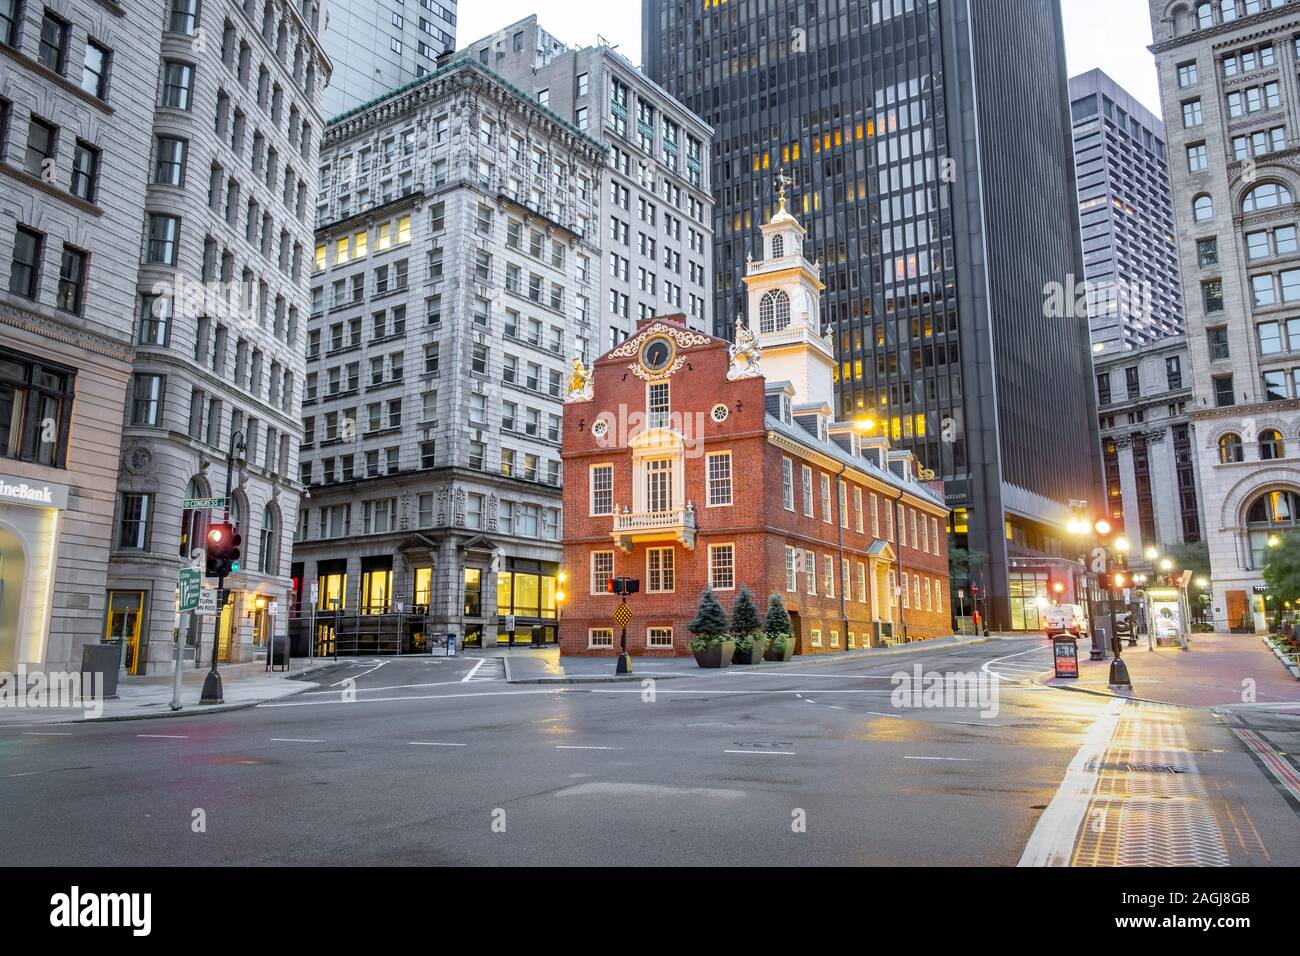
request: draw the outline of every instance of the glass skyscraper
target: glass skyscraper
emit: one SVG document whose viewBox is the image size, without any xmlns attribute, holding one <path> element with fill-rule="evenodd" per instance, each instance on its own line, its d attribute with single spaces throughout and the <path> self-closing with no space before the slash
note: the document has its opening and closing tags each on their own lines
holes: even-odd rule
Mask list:
<svg viewBox="0 0 1300 956">
<path fill-rule="evenodd" d="M 809 230 L 809 256 L 823 262 L 824 309 L 837 345 L 836 417 L 854 420 L 916 453 L 919 463 L 944 480 L 955 548 L 973 551 L 984 617 L 992 627 L 1037 626 L 1022 613 L 1013 616 L 1010 595 L 1061 577 L 1072 585 L 1080 548 L 1065 532 L 1071 500 L 1102 507 L 1087 316 L 1074 307 L 1074 285 L 1083 281 L 1062 28 L 1057 0 L 755 0 L 643 0 L 644 70 L 714 127 L 715 253 L 715 333 L 729 337 L 743 306 L 743 270 L 775 201 L 775 176 L 790 175 L 796 212 Z"/>
</svg>

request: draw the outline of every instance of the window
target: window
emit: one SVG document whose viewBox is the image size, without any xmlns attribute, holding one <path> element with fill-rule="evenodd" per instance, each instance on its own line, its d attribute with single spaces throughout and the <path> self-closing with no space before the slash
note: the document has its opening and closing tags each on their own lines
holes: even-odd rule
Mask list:
<svg viewBox="0 0 1300 956">
<path fill-rule="evenodd" d="M 193 67 L 186 63 L 169 60 L 165 61 L 162 106 L 186 110 L 190 108 L 193 77 Z"/>
<path fill-rule="evenodd" d="M 159 137 L 157 141 L 154 183 L 180 187 L 183 184 L 188 144 L 186 140 L 172 137 Z"/>
<path fill-rule="evenodd" d="M 1213 377 L 1213 382 L 1216 407 L 1225 407 L 1235 405 L 1232 375 Z"/>
<path fill-rule="evenodd" d="M 37 54 L 37 59 L 40 64 L 62 76 L 65 67 L 69 27 L 67 22 L 55 15 L 47 9 L 43 15 Z"/>
<path fill-rule="evenodd" d="M 179 235 L 180 219 L 174 216 L 158 214 L 149 214 L 148 241 L 145 262 L 177 265 L 177 246 Z"/>
<path fill-rule="evenodd" d="M 143 549 L 147 547 L 151 499 L 152 495 L 129 493 L 122 496 L 118 542 L 118 547 L 126 549 Z"/>
<path fill-rule="evenodd" d="M 1183 124 L 1185 128 L 1189 128 L 1202 125 L 1203 120 L 1201 102 L 1198 98 L 1182 103 Z"/>
<path fill-rule="evenodd" d="M 1243 212 L 1252 212 L 1292 203 L 1292 196 L 1288 187 L 1275 183 L 1264 183 L 1255 187 L 1245 195 L 1242 205 Z"/>
<path fill-rule="evenodd" d="M 820 491 L 822 514 L 822 520 L 826 523 L 832 522 L 831 505 L 831 489 L 830 476 L 824 473 L 820 474 Z"/>
<path fill-rule="evenodd" d="M 674 559 L 675 553 L 673 547 L 647 548 L 647 591 L 652 592 L 671 592 L 675 590 L 674 575 Z"/>
<path fill-rule="evenodd" d="M 56 467 L 64 467 L 73 398 L 75 373 L 60 366 L 42 364 L 36 359 L 0 350 L 0 457 Z"/>
<path fill-rule="evenodd" d="M 590 515 L 595 516 L 613 514 L 612 490 L 613 480 L 613 465 L 608 464 L 591 466 L 590 497 Z"/>
<path fill-rule="evenodd" d="M 1194 218 L 1196 222 L 1203 222 L 1212 219 L 1214 214 L 1213 209 L 1213 203 L 1211 199 L 1208 195 L 1202 194 L 1194 198 L 1193 208 Z"/>
<path fill-rule="evenodd" d="M 603 648 L 609 648 L 613 646 L 613 630 L 610 628 L 590 628 L 588 631 L 588 649 Z"/>
<path fill-rule="evenodd" d="M 670 627 L 649 627 L 647 630 L 647 647 L 656 648 L 671 648 L 673 645 L 673 629 Z"/>
<path fill-rule="evenodd" d="M 733 544 L 708 545 L 709 569 L 709 587 L 715 590 L 731 590 L 735 587 L 734 548 Z"/>
<path fill-rule="evenodd" d="M 49 181 L 47 170 L 51 168 L 55 159 L 57 128 L 33 115 L 30 119 L 26 152 L 24 162 L 24 168 L 30 174 Z"/>
<path fill-rule="evenodd" d="M 788 294 L 783 290 L 769 290 L 761 299 L 759 308 L 760 326 L 760 332 L 771 332 L 785 329 L 790 324 L 790 302 Z"/>
<path fill-rule="evenodd" d="M 669 383 L 665 382 L 658 382 L 647 385 L 647 405 L 648 423 L 647 428 L 666 428 L 669 424 Z"/>
<path fill-rule="evenodd" d="M 37 298 L 40 281 L 40 268 L 43 251 L 43 235 L 20 226 L 16 229 L 8 288 L 11 293 L 33 300 Z"/>
<path fill-rule="evenodd" d="M 787 592 L 797 592 L 797 555 L 801 553 L 796 549 L 787 545 L 784 550 L 784 565 L 786 576 L 786 588 Z"/>
<path fill-rule="evenodd" d="M 88 202 L 94 202 L 96 197 L 100 151 L 96 148 L 78 139 L 75 144 L 70 186 L 70 193 Z"/>
<path fill-rule="evenodd" d="M 792 512 L 795 511 L 793 479 L 793 465 L 791 459 L 787 458 L 782 459 L 783 504 L 785 509 Z"/>
<path fill-rule="evenodd" d="M 164 392 L 165 380 L 161 375 L 140 373 L 134 376 L 132 396 L 131 423 L 135 425 L 158 426 L 161 422 L 161 410 Z"/>
<path fill-rule="evenodd" d="M 707 454 L 708 507 L 732 505 L 732 465 L 730 452 L 721 452 Z"/>
<path fill-rule="evenodd" d="M 13 47 L 17 44 L 17 34 L 22 12 L 22 0 L 0 0 L 0 43 Z"/>
<path fill-rule="evenodd" d="M 1203 268 L 1218 264 L 1219 260 L 1217 249 L 1217 238 L 1204 238 L 1197 241 L 1198 265 Z"/>
<path fill-rule="evenodd" d="M 1260 432 L 1258 440 L 1260 460 L 1275 460 L 1284 457 L 1284 443 L 1281 433 L 1275 429 L 1265 429 Z"/>
<path fill-rule="evenodd" d="M 1190 145 L 1186 147 L 1188 166 L 1189 172 L 1195 172 L 1202 171 L 1208 168 L 1208 155 L 1206 145 L 1204 142 Z"/>
<path fill-rule="evenodd" d="M 614 551 L 597 551 L 591 553 L 591 594 L 607 594 L 608 580 L 614 576 Z"/>
<path fill-rule="evenodd" d="M 56 306 L 63 311 L 79 315 L 82 308 L 87 256 L 85 252 L 65 244 L 63 249 Z"/>
<path fill-rule="evenodd" d="M 1230 356 L 1229 342 L 1226 327 L 1220 326 L 1214 328 L 1210 328 L 1206 331 L 1209 356 L 1212 361 L 1227 360 Z"/>
<path fill-rule="evenodd" d="M 101 100 L 106 100 L 108 72 L 110 53 L 108 49 L 92 40 L 88 40 L 84 55 L 81 90 Z M 3 31 L 2 12 L 5 0 L 0 0 L 0 32 Z"/>
<path fill-rule="evenodd" d="M 199 0 L 171 0 L 171 9 L 168 29 L 172 32 L 194 35 L 198 16 Z"/>
<path fill-rule="evenodd" d="M 807 465 L 802 465 L 802 489 L 803 511 L 804 515 L 812 518 L 814 514 L 813 493 L 813 475 L 811 467 Z"/>
<path fill-rule="evenodd" d="M 1178 65 L 1178 87 L 1183 88 L 1196 84 L 1198 80 L 1197 64 L 1193 61 Z"/>
</svg>

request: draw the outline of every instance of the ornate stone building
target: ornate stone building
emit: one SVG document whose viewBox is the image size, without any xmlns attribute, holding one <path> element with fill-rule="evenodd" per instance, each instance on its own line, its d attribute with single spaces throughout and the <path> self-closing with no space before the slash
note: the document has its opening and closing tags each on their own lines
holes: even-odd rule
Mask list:
<svg viewBox="0 0 1300 956">
<path fill-rule="evenodd" d="M 447 60 L 435 73 L 330 122 L 323 147 L 303 414 L 304 450 L 299 477 L 311 490 L 297 527 L 293 572 L 301 598 L 295 610 L 304 631 L 314 615 L 322 640 L 335 633 L 389 649 L 421 647 L 427 636 L 452 633 L 469 646 L 508 642 L 510 618 L 525 641 L 534 624 L 554 641 L 560 548 L 560 444 L 562 391 L 568 356 L 585 354 L 598 331 L 603 146 L 471 57 Z"/>
<path fill-rule="evenodd" d="M 1189 412 L 1197 447 L 1204 522 L 1212 569 L 1212 615 L 1217 629 L 1262 630 L 1271 607 L 1261 571 L 1270 543 L 1296 527 L 1300 510 L 1300 225 L 1300 173 L 1296 145 L 1300 114 L 1294 79 L 1300 66 L 1300 5 L 1286 0 L 1150 0 L 1155 52 L 1167 129 L 1193 391 Z"/>
<path fill-rule="evenodd" d="M 139 150 L 149 140 L 158 81 L 160 28 L 166 14 L 163 0 L 121 4 L 91 0 L 61 0 L 44 4 L 0 2 L 0 670 L 80 667 L 82 645 L 103 635 L 123 409 L 130 381 L 140 225 L 144 212 L 146 173 Z"/>
</svg>

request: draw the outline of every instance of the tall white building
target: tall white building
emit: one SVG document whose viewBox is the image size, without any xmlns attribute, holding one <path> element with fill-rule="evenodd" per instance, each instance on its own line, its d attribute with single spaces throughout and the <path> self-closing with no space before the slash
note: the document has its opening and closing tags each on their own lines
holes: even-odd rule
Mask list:
<svg viewBox="0 0 1300 956">
<path fill-rule="evenodd" d="M 331 122 L 323 145 L 303 416 L 305 433 L 299 478 L 311 491 L 298 522 L 292 576 L 301 583 L 295 616 L 304 634 L 315 615 L 322 641 L 338 633 L 342 650 L 361 645 L 382 651 L 423 647 L 429 635 L 452 634 L 469 645 L 506 641 L 509 622 L 527 639 L 533 625 L 554 641 L 560 552 L 560 437 L 562 392 L 572 356 L 594 354 L 601 324 L 600 281 L 604 146 L 473 58 L 462 55 L 432 74 Z"/>
<path fill-rule="evenodd" d="M 454 49 L 458 0 L 344 0 L 331 5 L 323 40 L 326 54 L 335 67 L 323 95 L 322 111 L 328 119 L 364 104 L 432 71 L 440 54 Z"/>
<path fill-rule="evenodd" d="M 691 328 L 713 331 L 713 196 L 710 181 L 712 128 L 607 44 L 570 48 L 540 27 L 536 16 L 529 16 L 487 37 L 462 46 L 462 53 L 475 57 L 521 90 L 609 148 L 609 161 L 602 170 L 599 185 L 605 211 L 601 223 L 600 301 L 610 320 L 603 325 L 596 356 L 613 347 L 631 322 L 658 315 L 684 313 Z"/>
<path fill-rule="evenodd" d="M 1293 162 L 1300 112 L 1294 79 L 1300 66 L 1300 4 L 1287 0 L 1216 0 L 1196 3 L 1150 0 L 1155 52 L 1167 129 L 1193 390 L 1190 416 L 1197 446 L 1205 526 L 1212 571 L 1212 615 L 1217 629 L 1261 630 L 1274 609 L 1261 573 L 1271 543 L 1296 530 L 1300 517 L 1300 279 L 1300 177 Z"/>
<path fill-rule="evenodd" d="M 78 668 L 83 644 L 96 642 L 104 633 L 118 463 L 133 349 L 141 224 L 145 210 L 146 168 L 140 149 L 150 139 L 160 76 L 160 37 L 167 5 L 161 0 L 118 5 L 81 0 L 45 5 L 0 0 L 0 325 L 0 671 Z"/>
</svg>

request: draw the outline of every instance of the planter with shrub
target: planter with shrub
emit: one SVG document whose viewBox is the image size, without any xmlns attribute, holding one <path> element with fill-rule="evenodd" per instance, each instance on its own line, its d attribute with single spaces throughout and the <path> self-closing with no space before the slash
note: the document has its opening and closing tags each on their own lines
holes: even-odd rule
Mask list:
<svg viewBox="0 0 1300 956">
<path fill-rule="evenodd" d="M 767 643 L 757 609 L 747 587 L 742 587 L 733 607 L 731 627 L 731 632 L 735 645 L 733 664 L 758 664 L 763 660 Z"/>
<path fill-rule="evenodd" d="M 794 645 L 791 620 L 779 595 L 772 593 L 763 625 L 763 630 L 767 643 L 764 659 L 768 661 L 789 661 L 793 655 Z"/>
<path fill-rule="evenodd" d="M 711 589 L 706 589 L 701 595 L 695 617 L 687 628 L 694 636 L 689 643 L 698 665 L 703 668 L 717 668 L 730 666 L 735 649 L 735 643 L 730 638 L 729 627 L 725 613 Z"/>
</svg>

